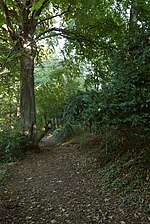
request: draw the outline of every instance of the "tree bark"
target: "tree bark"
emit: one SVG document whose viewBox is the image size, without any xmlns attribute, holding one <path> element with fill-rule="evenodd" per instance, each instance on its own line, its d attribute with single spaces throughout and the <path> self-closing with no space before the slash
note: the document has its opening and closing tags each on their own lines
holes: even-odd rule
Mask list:
<svg viewBox="0 0 150 224">
<path fill-rule="evenodd" d="M 133 1 L 133 2 L 131 6 L 130 13 L 130 14 L 129 29 L 130 33 L 135 32 L 137 25 L 138 18 L 136 17 L 138 17 L 137 4 L 137 0 Z"/>
<path fill-rule="evenodd" d="M 35 50 L 33 46 L 31 40 L 30 42 L 26 40 L 23 45 L 22 48 L 22 55 L 20 59 L 21 68 L 20 75 L 20 112 L 21 128 L 23 136 L 24 136 L 29 144 L 30 141 L 30 144 L 35 146 L 36 144 L 36 117 L 35 104 L 34 85 L 34 66 Z"/>
</svg>

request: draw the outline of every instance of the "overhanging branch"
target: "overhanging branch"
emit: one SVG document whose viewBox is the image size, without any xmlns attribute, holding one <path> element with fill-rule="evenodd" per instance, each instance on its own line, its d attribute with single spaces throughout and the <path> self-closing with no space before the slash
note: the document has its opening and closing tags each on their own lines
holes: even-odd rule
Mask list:
<svg viewBox="0 0 150 224">
<path fill-rule="evenodd" d="M 85 42 L 91 44 L 89 45 L 97 46 L 97 43 L 90 38 L 86 37 L 85 35 L 74 30 L 70 30 L 59 28 L 54 27 L 52 28 L 51 28 L 39 34 L 36 38 L 37 41 L 44 39 L 49 38 L 56 36 L 60 36 L 59 35 L 67 39 L 70 39 L 76 41 L 76 40 L 84 43 Z M 47 34 L 49 35 L 46 35 Z"/>
<path fill-rule="evenodd" d="M 38 41 L 45 38 L 45 34 L 52 32 L 61 32 L 61 29 L 59 28 L 53 27 L 45 31 L 40 33 L 36 38 L 37 42 Z M 50 34 L 49 35 L 50 37 Z"/>
<path fill-rule="evenodd" d="M 65 14 L 69 12 L 72 5 L 70 4 L 67 10 L 66 10 L 61 13 L 55 14 L 57 15 L 50 16 L 46 18 L 40 20 L 37 24 L 40 24 L 48 20 L 51 20 L 57 17 L 60 17 Z"/>
</svg>

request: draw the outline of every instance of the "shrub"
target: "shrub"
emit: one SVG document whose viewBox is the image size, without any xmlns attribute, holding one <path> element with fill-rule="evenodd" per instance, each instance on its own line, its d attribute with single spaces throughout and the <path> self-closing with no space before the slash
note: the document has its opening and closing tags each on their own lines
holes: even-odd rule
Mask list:
<svg viewBox="0 0 150 224">
<path fill-rule="evenodd" d="M 93 91 L 88 91 L 86 92 L 82 91 L 78 91 L 78 92 L 73 94 L 67 99 L 63 109 L 63 117 L 62 119 L 64 123 L 69 123 L 76 126 L 81 126 L 89 129 L 90 130 L 91 130 L 94 123 L 96 121 L 99 119 L 98 106 L 98 93 L 99 92 L 91 90 Z"/>
<path fill-rule="evenodd" d="M 124 133 L 135 137 L 136 136 L 143 138 L 148 137 L 150 129 L 150 122 L 149 124 L 150 116 L 149 112 L 150 104 L 150 63 L 149 65 L 150 57 L 150 42 L 149 38 L 144 34 L 135 34 L 135 36 L 121 49 L 117 52 L 112 65 L 113 71 L 110 76 L 110 79 L 102 85 L 100 91 L 80 91 L 70 96 L 66 102 L 65 107 L 64 105 L 63 121 L 87 127 L 93 132 L 99 132 L 103 129 L 107 129 L 107 127 L 116 127 Z"/>
<path fill-rule="evenodd" d="M 6 130 L 2 130 L 0 134 L 0 160 L 6 162 L 14 161 L 20 159 L 22 157 L 22 153 L 21 144 L 22 140 L 19 131 L 15 129 L 4 129 Z"/>
<path fill-rule="evenodd" d="M 150 130 L 150 122 L 149 124 L 150 116 L 149 112 L 150 104 L 150 66 L 149 62 L 150 58 L 150 42 L 148 37 L 144 34 L 139 33 L 134 36 L 114 57 L 113 66 L 114 70 L 112 73 L 109 81 L 103 85 L 101 90 L 99 106 L 102 118 L 102 124 L 106 124 L 110 126 L 115 126 L 123 132 L 127 132 L 133 135 L 141 137 L 147 137 Z"/>
</svg>

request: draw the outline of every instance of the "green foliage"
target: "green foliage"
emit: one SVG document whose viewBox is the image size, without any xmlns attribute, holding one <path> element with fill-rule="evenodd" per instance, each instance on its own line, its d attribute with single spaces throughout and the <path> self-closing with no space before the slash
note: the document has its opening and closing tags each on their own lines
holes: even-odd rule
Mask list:
<svg viewBox="0 0 150 224">
<path fill-rule="evenodd" d="M 16 127 L 15 127 L 12 129 L 8 129 L 8 127 L 7 127 L 1 131 L 0 134 L 0 158 L 1 162 L 6 162 L 15 161 L 21 159 L 23 155 L 22 146 L 22 139 L 18 128 Z"/>
<path fill-rule="evenodd" d="M 58 45 L 58 36 L 67 38 L 69 42 L 65 42 L 65 49 L 63 53 L 64 61 L 60 63 L 51 58 L 47 58 L 46 66 L 35 70 L 36 103 L 38 127 L 44 128 L 48 126 L 51 122 L 55 123 L 54 127 L 59 126 L 60 118 L 60 111 L 63 110 L 61 123 L 67 124 L 69 123 L 78 126 L 83 126 L 97 133 L 110 127 L 114 126 L 119 129 L 128 132 L 128 136 L 132 134 L 145 138 L 148 134 L 150 130 L 149 123 L 150 117 L 149 113 L 150 101 L 150 64 L 149 66 L 150 55 L 149 14 L 150 7 L 146 0 L 137 1 L 136 9 L 138 13 L 137 33 L 131 34 L 129 30 L 129 16 L 128 9 L 133 6 L 131 1 L 100 1 L 96 0 L 78 1 L 64 1 L 60 0 L 46 1 L 43 0 L 35 1 L 28 5 L 29 1 L 5 1 L 8 8 L 10 23 L 6 27 L 5 12 L 1 2 L 0 21 L 0 30 L 2 34 L 0 38 L 0 48 L 1 52 L 0 61 L 0 65 L 3 69 L 7 68 L 10 75 L 1 78 L 0 96 L 1 100 L 0 105 L 0 123 L 4 126 L 0 129 L 4 133 L 3 127 L 6 125 L 8 129 L 14 126 L 14 122 L 18 119 L 19 91 L 18 76 L 17 72 L 12 73 L 13 67 L 17 69 L 16 65 L 22 54 L 19 47 L 21 43 L 25 29 L 32 31 L 32 35 L 27 32 L 27 36 L 33 35 L 35 44 L 40 40 L 46 38 L 48 43 L 52 49 L 55 44 Z M 41 57 L 52 50 L 37 47 L 36 55 Z M 24 18 L 32 25 L 33 30 L 25 26 Z M 83 90 L 83 80 L 87 80 L 84 84 L 87 91 Z M 24 7 L 25 13 L 20 13 Z M 83 72 L 83 78 L 80 76 Z M 67 57 L 69 53 L 71 57 Z"/>
<path fill-rule="evenodd" d="M 61 106 L 64 98 L 65 92 L 64 94 L 64 89 L 61 87 L 63 86 L 58 85 L 58 83 L 46 83 L 38 87 L 38 88 L 36 92 L 37 96 L 36 98 L 37 106 L 37 111 L 39 115 L 39 116 L 43 117 L 45 124 L 51 119 L 56 117 L 56 115 L 60 109 Z M 61 89 L 63 90 L 61 91 L 60 91 Z"/>
<path fill-rule="evenodd" d="M 45 0 L 38 0 L 38 2 L 33 2 L 32 7 L 32 11 L 37 10 L 41 8 Z"/>
<path fill-rule="evenodd" d="M 15 59 L 14 52 L 10 49 L 5 46 L 0 41 L 0 49 L 2 53 L 0 57 L 0 63 L 1 67 L 0 78 L 1 85 L 0 86 L 0 161 L 3 162 L 13 161 L 20 158 L 21 156 L 21 149 L 20 151 L 21 143 L 21 139 L 18 126 L 19 114 L 19 76 L 17 71 L 18 67 L 18 65 L 16 65 L 17 61 Z"/>
<path fill-rule="evenodd" d="M 150 117 L 149 113 L 150 103 L 150 67 L 149 63 L 150 57 L 150 44 L 148 36 L 144 34 L 136 34 L 131 41 L 129 41 L 123 49 L 119 51 L 115 59 L 114 64 L 114 74 L 112 75 L 110 84 L 104 89 L 105 99 L 107 103 L 107 107 L 108 115 L 113 123 L 118 125 L 122 123 L 124 125 L 128 125 L 128 127 L 135 126 L 143 125 L 149 129 L 149 121 Z"/>
<path fill-rule="evenodd" d="M 9 73 L 7 74 L 5 74 L 3 78 L 2 76 L 0 79 L 1 83 L 0 90 L 0 123 L 1 125 L 0 130 L 3 129 L 3 125 L 5 128 L 6 126 L 9 127 L 18 119 L 18 113 L 19 99 L 18 88 L 19 90 L 19 85 L 17 77 L 17 75 Z"/>
<path fill-rule="evenodd" d="M 65 104 L 64 108 L 63 117 L 63 121 L 74 125 L 80 125 L 91 129 L 94 122 L 99 119 L 98 112 L 98 103 L 97 105 L 98 100 L 98 96 L 97 92 L 93 91 L 85 92 L 81 91 L 77 91 L 79 92 L 73 94 L 69 96 Z"/>
<path fill-rule="evenodd" d="M 149 63 L 150 57 L 150 45 L 149 36 L 144 34 L 136 34 L 133 39 L 128 42 L 124 48 L 119 51 L 116 55 L 113 62 L 114 70 L 110 76 L 110 78 L 107 82 L 103 83 L 101 89 L 98 91 L 93 91 L 79 92 L 69 97 L 68 101 L 65 106 L 64 111 L 64 120 L 84 125 L 90 126 L 91 130 L 100 130 L 102 126 L 115 126 L 126 132 L 130 135 L 134 134 L 135 136 L 139 136 L 143 138 L 147 136 L 150 130 L 149 122 L 150 118 L 149 112 L 150 104 L 150 67 Z"/>
<path fill-rule="evenodd" d="M 77 88 L 78 88 L 78 81 L 75 75 L 71 69 L 69 70 L 67 66 L 64 65 L 64 64 L 54 57 L 53 58 L 52 56 L 51 61 L 47 60 L 43 63 L 43 67 L 39 67 L 36 71 L 36 99 L 37 117 L 39 125 L 40 126 L 46 130 L 44 131 L 48 131 L 49 128 L 53 129 L 58 128 L 61 122 L 60 117 L 60 112 L 62 109 L 62 107 L 67 96 Z"/>
</svg>

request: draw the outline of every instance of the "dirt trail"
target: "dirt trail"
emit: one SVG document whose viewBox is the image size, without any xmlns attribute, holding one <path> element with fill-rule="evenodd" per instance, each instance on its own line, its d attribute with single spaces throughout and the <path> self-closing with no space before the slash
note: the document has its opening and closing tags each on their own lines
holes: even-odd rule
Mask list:
<svg viewBox="0 0 150 224">
<path fill-rule="evenodd" d="M 58 147 L 48 150 L 44 150 L 37 154 L 29 153 L 24 160 L 18 163 L 9 164 L 8 169 L 8 177 L 4 180 L 0 186 L 0 224 L 43 224 L 47 223 L 52 224 L 92 224 L 103 223 L 130 224 L 134 223 L 139 224 L 145 224 L 149 223 L 147 217 L 139 220 L 139 217 L 133 216 L 137 211 L 137 206 L 131 208 L 120 203 L 120 196 L 105 190 L 105 186 L 101 182 L 97 158 L 98 154 L 98 147 L 91 150 L 81 149 L 78 144 L 74 145 L 68 144 L 63 146 Z M 142 212 L 142 208 L 138 208 L 138 211 Z"/>
</svg>

